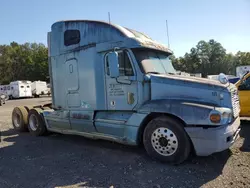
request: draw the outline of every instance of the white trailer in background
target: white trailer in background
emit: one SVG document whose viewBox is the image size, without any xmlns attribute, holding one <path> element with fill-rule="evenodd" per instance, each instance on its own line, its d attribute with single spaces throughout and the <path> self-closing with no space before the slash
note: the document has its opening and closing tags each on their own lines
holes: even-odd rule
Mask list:
<svg viewBox="0 0 250 188">
<path fill-rule="evenodd" d="M 15 81 L 10 83 L 11 95 L 8 97 L 13 98 L 27 98 L 32 97 L 31 86 L 31 81 Z"/>
<path fill-rule="evenodd" d="M 250 72 L 250 65 L 246 65 L 244 66 L 240 66 L 236 67 L 236 76 L 240 78 L 241 78 L 248 72 Z"/>
<path fill-rule="evenodd" d="M 47 86 L 47 83 L 44 81 L 34 81 L 31 85 L 32 95 L 35 97 L 39 97 L 41 95 L 47 95 L 49 94 L 49 90 Z"/>
</svg>

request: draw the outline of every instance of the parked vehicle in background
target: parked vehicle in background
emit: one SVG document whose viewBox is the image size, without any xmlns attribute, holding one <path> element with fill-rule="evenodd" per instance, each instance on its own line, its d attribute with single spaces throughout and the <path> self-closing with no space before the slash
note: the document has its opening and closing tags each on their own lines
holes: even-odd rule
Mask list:
<svg viewBox="0 0 250 188">
<path fill-rule="evenodd" d="M 11 92 L 9 96 L 11 98 L 9 99 L 16 98 L 27 98 L 32 97 L 31 86 L 31 81 L 15 81 L 10 83 L 10 88 Z"/>
<path fill-rule="evenodd" d="M 246 73 L 250 72 L 250 65 L 246 65 L 244 66 L 240 66 L 236 67 L 236 76 L 240 78 L 241 79 Z"/>
<path fill-rule="evenodd" d="M 41 95 L 48 95 L 49 93 L 47 85 L 48 84 L 44 81 L 34 81 L 34 83 L 33 81 L 31 85 L 32 95 L 35 97 L 39 97 Z"/>
<path fill-rule="evenodd" d="M 236 84 L 236 85 L 238 88 L 240 103 L 241 109 L 240 116 L 243 117 L 250 117 L 250 73 L 246 73 L 246 74 L 242 76 L 241 80 L 239 80 Z"/>
<path fill-rule="evenodd" d="M 4 94 L 5 95 L 8 97 L 11 95 L 11 89 L 10 85 L 0 85 L 0 93 Z"/>
<path fill-rule="evenodd" d="M 200 77 L 201 79 L 202 75 L 201 73 L 189 73 L 180 71 L 176 71 L 177 76 L 178 75 L 189 76 L 196 77 Z"/>
<path fill-rule="evenodd" d="M 227 78 L 229 82 L 235 84 L 240 78 L 236 76 L 232 75 L 226 75 Z M 215 80 L 219 81 L 219 75 L 208 75 L 207 78 L 211 80 Z"/>
<path fill-rule="evenodd" d="M 5 105 L 5 103 L 7 99 L 6 95 L 0 92 L 0 105 L 1 107 L 4 103 Z"/>
<path fill-rule="evenodd" d="M 240 128 L 238 91 L 234 84 L 229 84 L 225 76 L 220 75 L 219 82 L 202 78 L 178 75 L 172 64 L 170 57 L 173 53 L 165 46 L 153 40 L 143 33 L 120 26 L 99 21 L 80 20 L 62 21 L 54 23 L 48 35 L 49 70 L 52 93 L 52 104 L 30 108 L 26 106 L 13 108 L 12 121 L 15 129 L 21 131 L 29 130 L 32 135 L 38 136 L 45 135 L 47 131 L 78 135 L 96 139 L 105 139 L 129 145 L 138 145 L 143 144 L 149 156 L 165 162 L 178 164 L 186 160 L 192 151 L 201 156 L 206 156 L 227 149 L 238 139 Z"/>
<path fill-rule="evenodd" d="M 48 94 L 49 97 L 51 94 L 51 88 L 50 84 L 47 84 Z"/>
</svg>

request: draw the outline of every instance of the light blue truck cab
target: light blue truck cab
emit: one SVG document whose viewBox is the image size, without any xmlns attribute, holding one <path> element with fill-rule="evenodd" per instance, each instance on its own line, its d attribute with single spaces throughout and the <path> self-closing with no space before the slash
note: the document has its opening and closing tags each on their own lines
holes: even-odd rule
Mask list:
<svg viewBox="0 0 250 188">
<path fill-rule="evenodd" d="M 205 156 L 222 151 L 230 147 L 238 137 L 240 124 L 239 113 L 240 109 L 237 90 L 233 84 L 199 78 L 177 75 L 169 57 L 172 53 L 167 47 L 153 40 L 148 36 L 140 32 L 113 24 L 97 21 L 78 20 L 56 22 L 52 25 L 51 30 L 48 34 L 49 64 L 51 83 L 53 110 L 43 110 L 33 109 L 29 111 L 27 125 L 31 133 L 35 135 L 42 135 L 47 131 L 79 135 L 92 138 L 109 140 L 129 145 L 138 145 L 143 144 L 148 154 L 152 157 L 162 161 L 173 163 L 181 163 L 187 158 L 192 150 L 199 156 Z"/>
</svg>

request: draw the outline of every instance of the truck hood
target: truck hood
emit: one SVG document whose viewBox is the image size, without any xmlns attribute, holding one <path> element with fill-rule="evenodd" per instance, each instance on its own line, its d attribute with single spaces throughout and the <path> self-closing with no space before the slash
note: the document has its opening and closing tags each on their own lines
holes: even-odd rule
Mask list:
<svg viewBox="0 0 250 188">
<path fill-rule="evenodd" d="M 163 75 L 153 74 L 152 73 L 151 78 L 155 77 L 165 79 L 170 79 L 178 81 L 189 82 L 204 84 L 210 86 L 215 87 L 217 86 L 223 88 L 227 88 L 228 86 L 228 84 L 223 84 L 216 80 L 212 80 L 205 78 L 201 78 L 189 76 L 177 75 Z"/>
<path fill-rule="evenodd" d="M 222 93 L 229 96 L 230 94 L 230 89 L 231 85 L 230 83 L 222 84 L 218 81 L 188 76 L 172 75 L 165 75 L 151 74 L 147 76 L 150 81 L 151 89 L 151 100 L 160 99 L 164 99 L 175 98 L 200 102 L 212 104 L 221 105 L 223 101 L 220 98 L 220 94 Z"/>
</svg>

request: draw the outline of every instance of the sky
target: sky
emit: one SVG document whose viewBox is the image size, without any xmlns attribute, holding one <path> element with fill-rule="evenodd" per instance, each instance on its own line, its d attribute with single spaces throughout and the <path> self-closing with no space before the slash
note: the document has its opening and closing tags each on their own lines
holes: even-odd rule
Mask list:
<svg viewBox="0 0 250 188">
<path fill-rule="evenodd" d="M 182 56 L 198 43 L 201 40 L 205 40 L 214 39 L 221 44 L 228 52 L 235 53 L 238 51 L 250 51 L 250 0 L 159 0 L 128 0 L 124 1 L 114 0 L 66 0 L 21 0 L 0 1 L 0 44 L 8 44 L 13 41 L 20 43 L 31 42 L 43 43 L 47 46 L 47 32 L 49 32 L 52 24 L 57 21 L 61 20 L 80 19 L 86 19 L 108 21 L 108 11 L 110 14 L 112 23 L 127 27 L 145 33 L 155 40 L 167 45 L 168 41 L 166 29 L 166 20 L 168 20 L 169 39 L 170 48 L 177 57 Z"/>
</svg>

